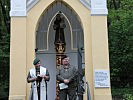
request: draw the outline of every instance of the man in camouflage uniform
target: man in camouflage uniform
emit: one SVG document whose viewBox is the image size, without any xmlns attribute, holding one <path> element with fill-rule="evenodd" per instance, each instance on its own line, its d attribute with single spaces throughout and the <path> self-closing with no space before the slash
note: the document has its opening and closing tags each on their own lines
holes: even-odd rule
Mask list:
<svg viewBox="0 0 133 100">
<path fill-rule="evenodd" d="M 69 100 L 76 100 L 76 83 L 77 69 L 73 66 L 69 64 L 69 57 L 68 57 L 65 55 L 62 59 L 62 64 L 57 70 L 57 80 L 61 82 L 59 83 L 63 83 L 67 85 L 68 85 L 68 87 L 63 89 L 60 89 L 59 98 L 61 100 L 67 100 L 67 94 L 69 98 Z"/>
</svg>

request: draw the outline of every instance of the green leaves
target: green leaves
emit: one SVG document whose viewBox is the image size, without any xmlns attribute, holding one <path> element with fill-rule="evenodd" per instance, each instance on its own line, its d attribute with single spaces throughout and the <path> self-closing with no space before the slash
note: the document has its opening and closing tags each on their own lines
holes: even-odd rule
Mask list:
<svg viewBox="0 0 133 100">
<path fill-rule="evenodd" d="M 10 46 L 10 24 L 9 9 L 10 7 L 9 6 L 10 0 L 0 0 L 0 17 L 1 15 L 0 20 L 0 99 L 5 99 L 5 97 L 8 97 L 9 89 L 9 62 Z"/>
<path fill-rule="evenodd" d="M 117 9 L 116 9 L 112 7 L 113 6 L 109 7 L 108 25 L 109 40 L 110 60 L 110 61 L 112 85 L 117 86 L 117 84 L 117 80 L 115 84 L 114 85 L 114 81 L 116 77 L 120 79 L 120 81 L 118 81 L 118 83 L 121 82 L 125 83 L 120 86 L 121 87 L 126 86 L 128 83 L 130 87 L 132 83 L 133 85 L 133 81 L 130 80 L 131 79 L 133 80 L 133 75 L 131 76 L 130 77 L 129 73 L 133 73 L 133 38 L 133 11 L 131 10 L 133 5 L 132 6 L 133 2 L 132 0 L 129 1 L 127 0 L 121 0 L 120 5 L 121 6 Z"/>
</svg>

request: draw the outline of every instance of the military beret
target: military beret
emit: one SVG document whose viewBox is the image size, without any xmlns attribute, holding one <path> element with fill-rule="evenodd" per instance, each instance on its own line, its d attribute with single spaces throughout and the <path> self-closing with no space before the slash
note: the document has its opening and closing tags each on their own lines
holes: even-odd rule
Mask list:
<svg viewBox="0 0 133 100">
<path fill-rule="evenodd" d="M 40 61 L 37 57 L 34 61 L 33 61 L 34 66 L 35 65 Z"/>
</svg>

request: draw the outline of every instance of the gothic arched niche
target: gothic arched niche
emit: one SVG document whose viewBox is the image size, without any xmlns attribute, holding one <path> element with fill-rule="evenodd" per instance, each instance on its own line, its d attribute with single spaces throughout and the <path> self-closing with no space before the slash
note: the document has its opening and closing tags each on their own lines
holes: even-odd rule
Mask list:
<svg viewBox="0 0 133 100">
<path fill-rule="evenodd" d="M 79 19 L 77 15 L 68 5 L 63 2 L 59 1 L 55 1 L 57 2 L 52 3 L 44 12 L 41 17 L 39 22 L 38 23 L 38 27 L 36 33 L 36 48 L 38 48 L 38 51 L 44 52 L 42 51 L 51 52 L 55 52 L 54 46 L 55 34 L 55 30 L 53 28 L 53 24 L 55 20 L 56 16 L 59 11 L 61 11 L 62 15 L 65 19 L 66 28 L 64 30 L 65 37 L 66 43 L 66 53 L 68 52 L 72 52 L 76 50 L 78 49 L 76 48 L 82 48 L 84 47 L 84 43 L 83 30 L 81 26 L 80 20 Z"/>
<path fill-rule="evenodd" d="M 38 22 L 36 33 L 36 48 L 38 48 L 38 52 L 37 50 L 36 55 L 42 62 L 42 65 L 48 67 L 51 77 L 52 82 L 51 80 L 48 84 L 48 94 L 52 94 L 49 96 L 49 100 L 54 100 L 55 98 L 56 90 L 56 56 L 55 43 L 54 45 L 55 39 L 55 30 L 53 29 L 54 21 L 56 20 L 56 16 L 60 11 L 61 13 L 61 14 L 64 18 L 64 22 L 66 26 L 65 30 L 64 28 L 64 33 L 66 45 L 66 49 L 65 54 L 67 54 L 70 58 L 71 59 L 70 62 L 72 65 L 77 66 L 78 69 L 82 70 L 83 67 L 84 69 L 84 49 L 83 51 L 84 45 L 84 38 L 83 29 L 81 25 L 81 23 L 78 16 L 71 7 L 69 7 L 66 3 L 59 1 L 55 1 L 57 2 L 52 3 L 44 12 L 41 16 Z"/>
</svg>

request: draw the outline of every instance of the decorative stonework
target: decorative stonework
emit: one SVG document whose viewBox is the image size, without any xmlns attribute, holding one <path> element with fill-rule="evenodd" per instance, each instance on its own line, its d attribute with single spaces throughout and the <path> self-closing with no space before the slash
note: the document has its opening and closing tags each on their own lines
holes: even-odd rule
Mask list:
<svg viewBox="0 0 133 100">
<path fill-rule="evenodd" d="M 11 7 L 10 16 L 26 16 L 26 0 L 11 0 Z"/>
<path fill-rule="evenodd" d="M 108 0 L 91 0 L 91 15 L 107 15 L 108 14 L 107 5 L 106 1 Z"/>
<path fill-rule="evenodd" d="M 26 16 L 28 11 L 40 0 L 11 0 L 11 7 L 10 16 L 13 16 L 11 17 L 16 16 Z"/>
<path fill-rule="evenodd" d="M 27 5 L 26 6 L 28 12 L 33 6 L 39 2 L 39 0 L 27 0 Z"/>
<path fill-rule="evenodd" d="M 91 9 L 91 1 L 89 0 L 80 0 L 80 1 L 83 5 L 89 9 Z"/>
<path fill-rule="evenodd" d="M 91 10 L 91 15 L 107 15 L 108 13 L 107 7 L 106 0 L 80 0 L 81 3 L 90 10 Z"/>
<path fill-rule="evenodd" d="M 11 7 L 10 16 L 26 16 L 27 12 L 36 4 L 40 1 L 38 0 L 11 0 Z M 106 15 L 108 14 L 107 5 L 106 1 L 108 0 L 80 0 L 81 3 L 86 7 L 91 10 L 91 15 Z"/>
</svg>

